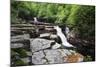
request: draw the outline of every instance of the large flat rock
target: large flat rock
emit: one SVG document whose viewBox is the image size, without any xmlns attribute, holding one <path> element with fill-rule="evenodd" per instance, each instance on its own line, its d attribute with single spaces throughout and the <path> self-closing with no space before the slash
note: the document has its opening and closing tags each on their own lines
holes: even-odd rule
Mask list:
<svg viewBox="0 0 100 67">
<path fill-rule="evenodd" d="M 83 56 L 80 54 L 72 50 L 62 49 L 48 49 L 44 50 L 41 50 L 37 52 L 34 52 L 32 56 L 32 63 L 35 64 L 55 64 L 62 63 L 75 62 L 79 62 L 83 61 Z"/>
<path fill-rule="evenodd" d="M 30 35 L 28 34 L 22 34 L 24 35 L 20 35 L 12 36 L 11 38 L 11 42 L 22 42 L 26 40 L 29 40 L 30 39 Z"/>
<path fill-rule="evenodd" d="M 41 33 L 39 37 L 43 38 L 52 39 L 53 40 L 58 38 L 59 37 L 55 34 L 47 33 L 42 33 L 42 35 Z"/>
<path fill-rule="evenodd" d="M 31 44 L 30 44 L 32 52 L 38 51 L 42 49 L 50 48 L 52 43 L 55 42 L 53 40 L 49 40 L 40 38 L 36 38 L 36 39 L 31 40 Z"/>
<path fill-rule="evenodd" d="M 60 51 L 58 50 L 44 50 L 44 51 L 46 55 L 45 57 L 48 59 L 48 63 L 50 64 L 59 63 L 63 63 L 63 56 L 62 56 Z"/>
<path fill-rule="evenodd" d="M 11 43 L 11 48 L 20 48 L 24 47 L 24 44 L 22 43 Z"/>
<path fill-rule="evenodd" d="M 10 38 L 15 39 L 29 39 L 30 38 L 29 34 L 24 34 L 22 35 L 13 36 Z"/>
<path fill-rule="evenodd" d="M 44 50 L 44 51 L 46 55 L 45 57 L 48 59 L 48 63 L 50 64 L 59 63 L 64 63 L 64 56 L 71 55 L 71 52 L 69 50 L 65 49 L 56 49 L 54 50 Z"/>
<path fill-rule="evenodd" d="M 41 51 L 33 53 L 32 58 L 32 63 L 35 64 L 45 64 L 47 62 L 45 58 L 44 60 L 45 55 L 43 51 Z"/>
</svg>

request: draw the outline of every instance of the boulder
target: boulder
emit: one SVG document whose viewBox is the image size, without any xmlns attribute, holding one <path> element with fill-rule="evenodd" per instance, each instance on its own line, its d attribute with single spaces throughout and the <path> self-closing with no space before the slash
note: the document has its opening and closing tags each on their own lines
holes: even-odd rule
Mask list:
<svg viewBox="0 0 100 67">
<path fill-rule="evenodd" d="M 43 33 L 42 35 L 41 33 L 39 37 L 44 38 L 50 39 L 50 35 L 52 34 L 49 33 Z"/>
<path fill-rule="evenodd" d="M 57 39 L 59 37 L 57 35 L 53 34 L 51 36 L 50 34 L 50 39 Z"/>
<path fill-rule="evenodd" d="M 60 63 L 64 63 L 75 62 L 73 63 L 78 62 L 82 62 L 84 58 L 83 55 L 80 54 L 72 50 L 64 49 L 55 49 L 57 50 L 53 49 L 44 49 L 46 50 L 41 50 L 37 52 L 34 52 L 32 56 L 32 63 L 35 64 L 54 64 L 58 63 L 56 64 Z"/>
<path fill-rule="evenodd" d="M 30 35 L 28 34 L 23 34 L 25 35 L 21 35 L 13 36 L 11 38 L 11 42 L 22 42 L 26 40 L 29 40 L 30 39 Z"/>
<path fill-rule="evenodd" d="M 45 64 L 47 62 L 46 59 L 44 59 L 45 56 L 43 51 L 41 51 L 33 53 L 32 58 L 32 63 L 35 64 Z"/>
<path fill-rule="evenodd" d="M 46 26 L 45 30 L 51 31 L 55 29 L 47 27 Z"/>
<path fill-rule="evenodd" d="M 58 50 L 44 50 L 44 51 L 46 55 L 45 57 L 47 58 L 49 64 L 62 63 L 63 63 L 63 56 L 62 56 L 60 51 Z"/>
<path fill-rule="evenodd" d="M 44 51 L 46 55 L 45 57 L 47 58 L 49 62 L 48 61 L 49 64 L 60 63 L 64 63 L 65 62 L 64 57 L 68 55 L 71 55 L 72 54 L 69 50 L 65 49 L 59 49 L 53 50 L 54 49 L 50 50 L 44 50 Z"/>
<path fill-rule="evenodd" d="M 40 38 L 36 38 L 36 39 L 31 40 L 31 44 L 30 45 L 32 52 L 38 51 L 42 49 L 50 48 L 52 43 L 54 43 L 54 40 L 49 40 Z"/>
<path fill-rule="evenodd" d="M 20 48 L 24 47 L 24 44 L 20 43 L 11 43 L 11 48 Z"/>
<path fill-rule="evenodd" d="M 48 33 L 43 33 L 42 35 L 41 33 L 39 37 L 49 39 L 53 39 L 53 40 L 58 38 L 58 36 L 54 34 Z"/>
<path fill-rule="evenodd" d="M 29 39 L 30 38 L 29 34 L 24 34 L 22 35 L 12 36 L 11 39 Z"/>
</svg>

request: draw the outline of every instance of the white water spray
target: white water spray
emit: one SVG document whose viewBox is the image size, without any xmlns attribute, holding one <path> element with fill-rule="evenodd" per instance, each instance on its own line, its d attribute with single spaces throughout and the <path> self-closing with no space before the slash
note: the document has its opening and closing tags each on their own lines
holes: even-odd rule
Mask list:
<svg viewBox="0 0 100 67">
<path fill-rule="evenodd" d="M 34 21 L 37 22 L 38 22 L 37 18 L 35 17 L 34 16 Z"/>
<path fill-rule="evenodd" d="M 57 32 L 57 35 L 61 38 L 62 44 L 63 45 L 67 47 L 75 47 L 73 46 L 69 43 L 68 43 L 66 38 L 64 34 L 62 32 L 61 28 L 58 26 L 54 26 L 54 30 L 55 28 Z M 66 31 L 68 34 L 69 30 L 68 27 Z"/>
</svg>

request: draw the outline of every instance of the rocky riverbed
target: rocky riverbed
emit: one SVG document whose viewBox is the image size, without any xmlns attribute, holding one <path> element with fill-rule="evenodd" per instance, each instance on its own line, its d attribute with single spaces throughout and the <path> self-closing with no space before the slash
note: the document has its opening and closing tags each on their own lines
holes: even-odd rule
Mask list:
<svg viewBox="0 0 100 67">
<path fill-rule="evenodd" d="M 79 53 L 74 49 L 67 48 L 63 46 L 59 37 L 56 33 L 56 30 L 54 33 L 50 32 L 48 33 L 47 29 L 48 30 L 50 31 L 53 30 L 51 26 L 51 28 L 42 29 L 43 32 L 44 31 L 46 31 L 41 33 L 40 31 L 42 31 L 40 30 L 38 31 L 40 32 L 36 32 L 38 30 L 33 31 L 33 33 L 31 33 L 31 36 L 29 32 L 25 33 L 18 34 L 16 35 L 15 33 L 11 32 L 11 34 L 15 34 L 11 36 L 11 51 L 12 49 L 11 56 L 11 65 L 19 66 L 20 65 L 31 65 L 46 64 L 52 64 L 67 63 L 82 62 L 84 60 L 84 56 L 83 55 Z M 22 62 L 24 62 L 24 64 L 16 62 L 19 60 Z M 34 33 L 35 32 L 35 35 Z"/>
</svg>

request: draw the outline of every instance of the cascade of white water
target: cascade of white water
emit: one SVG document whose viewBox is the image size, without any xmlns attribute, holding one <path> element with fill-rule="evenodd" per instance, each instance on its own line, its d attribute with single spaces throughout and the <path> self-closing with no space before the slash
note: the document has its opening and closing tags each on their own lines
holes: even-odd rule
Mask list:
<svg viewBox="0 0 100 67">
<path fill-rule="evenodd" d="M 34 21 L 37 22 L 38 22 L 37 18 L 35 17 L 34 16 Z"/>
<path fill-rule="evenodd" d="M 75 47 L 71 45 L 67 40 L 65 36 L 62 32 L 61 28 L 58 26 L 54 26 L 54 30 L 55 28 L 57 32 L 57 35 L 61 38 L 62 44 L 63 46 L 70 47 Z M 68 34 L 69 30 L 67 27 L 66 29 L 67 29 L 66 31 Z"/>
<path fill-rule="evenodd" d="M 68 34 L 69 32 L 69 28 L 67 26 L 65 29 L 65 33 Z"/>
</svg>

